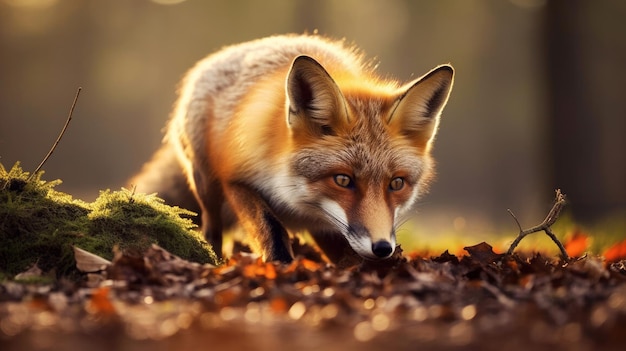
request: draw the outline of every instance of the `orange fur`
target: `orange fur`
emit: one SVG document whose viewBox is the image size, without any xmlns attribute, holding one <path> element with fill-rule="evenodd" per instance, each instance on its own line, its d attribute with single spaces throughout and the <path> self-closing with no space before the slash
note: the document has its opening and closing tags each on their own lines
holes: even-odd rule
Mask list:
<svg viewBox="0 0 626 351">
<path fill-rule="evenodd" d="M 318 36 L 290 35 L 271 37 L 226 48 L 199 62 L 186 76 L 162 148 L 134 180 L 140 191 L 159 192 L 168 202 L 188 204 L 192 195 L 202 215 L 202 230 L 217 252 L 221 252 L 222 231 L 237 222 L 241 224 L 265 260 L 291 261 L 293 254 L 288 243 L 288 231 L 308 230 L 331 260 L 339 261 L 349 252 L 367 259 L 379 259 L 391 256 L 395 246 L 395 231 L 400 217 L 406 213 L 425 190 L 433 168 L 430 151 L 437 129 L 440 115 L 452 88 L 453 71 L 450 65 L 439 66 L 423 77 L 404 85 L 396 81 L 381 79 L 356 48 Z M 163 182 L 155 181 L 154 173 L 164 173 Z M 189 187 L 181 189 L 185 179 Z"/>
</svg>

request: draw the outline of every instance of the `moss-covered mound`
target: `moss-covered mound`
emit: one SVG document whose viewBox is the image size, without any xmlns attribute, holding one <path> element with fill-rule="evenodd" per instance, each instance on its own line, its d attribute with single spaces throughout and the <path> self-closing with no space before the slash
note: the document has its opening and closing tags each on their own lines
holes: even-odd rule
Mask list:
<svg viewBox="0 0 626 351">
<path fill-rule="evenodd" d="M 95 202 L 89 203 L 74 199 L 69 195 L 52 189 L 61 181 L 42 181 L 40 173 L 29 179 L 29 173 L 23 172 L 18 163 L 8 172 L 0 163 L 0 274 L 10 278 L 35 264 L 44 271 L 55 271 L 58 277 L 72 275 L 75 271 L 72 246 L 76 246 L 105 258 L 112 259 L 114 245 L 123 250 L 144 251 L 150 244 L 155 243 L 174 254 L 186 259 L 201 263 L 216 263 L 217 259 L 209 244 L 193 229 L 194 225 L 187 217 L 193 213 L 186 210 L 165 205 L 162 200 L 152 195 L 135 194 L 125 189 L 118 191 L 103 191 Z"/>
</svg>

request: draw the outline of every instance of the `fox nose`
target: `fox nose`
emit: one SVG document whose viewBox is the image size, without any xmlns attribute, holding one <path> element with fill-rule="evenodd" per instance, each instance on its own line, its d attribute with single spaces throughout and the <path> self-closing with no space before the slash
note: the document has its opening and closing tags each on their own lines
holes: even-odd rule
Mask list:
<svg viewBox="0 0 626 351">
<path fill-rule="evenodd" d="M 375 255 L 379 258 L 385 258 L 391 255 L 393 251 L 393 249 L 391 245 L 388 241 L 382 240 L 380 240 L 372 244 L 372 250 Z"/>
</svg>

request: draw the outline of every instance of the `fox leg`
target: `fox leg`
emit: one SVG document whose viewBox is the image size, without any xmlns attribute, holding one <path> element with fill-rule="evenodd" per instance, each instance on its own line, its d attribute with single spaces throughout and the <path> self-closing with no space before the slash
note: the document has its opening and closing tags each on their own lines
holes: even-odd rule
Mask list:
<svg viewBox="0 0 626 351">
<path fill-rule="evenodd" d="M 218 182 L 200 169 L 206 169 L 206 167 L 201 168 L 197 167 L 193 169 L 193 182 L 192 186 L 195 196 L 200 208 L 201 224 L 202 233 L 211 246 L 218 257 L 223 257 L 222 248 L 222 238 L 223 224 L 221 215 L 224 199 Z"/>
<path fill-rule="evenodd" d="M 205 196 L 204 199 L 209 199 L 208 201 L 204 200 L 201 205 L 201 229 L 205 238 L 211 245 L 214 251 L 220 258 L 223 257 L 222 249 L 223 239 L 222 235 L 223 227 L 221 213 L 222 204 L 223 200 L 216 196 L 209 197 Z"/>
<path fill-rule="evenodd" d="M 337 232 L 312 232 L 311 235 L 318 246 L 330 261 L 338 266 L 343 267 L 353 266 L 362 262 L 363 260 L 350 246 L 341 233 Z"/>
<path fill-rule="evenodd" d="M 229 184 L 224 187 L 224 193 L 228 201 L 242 226 L 248 235 L 252 237 L 260 251 L 264 261 L 279 261 L 287 264 L 293 260 L 293 254 L 289 239 L 288 233 L 265 201 L 257 192 L 242 184 Z"/>
</svg>

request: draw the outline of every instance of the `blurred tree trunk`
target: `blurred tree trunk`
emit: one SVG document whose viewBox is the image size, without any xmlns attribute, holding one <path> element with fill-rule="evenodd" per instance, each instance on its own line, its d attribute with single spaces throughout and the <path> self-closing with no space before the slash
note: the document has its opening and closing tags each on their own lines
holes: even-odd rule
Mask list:
<svg viewBox="0 0 626 351">
<path fill-rule="evenodd" d="M 624 20 L 624 6 L 617 1 L 596 2 L 593 8 L 584 0 L 551 0 L 546 3 L 546 32 L 545 41 L 547 58 L 548 104 L 550 118 L 548 131 L 551 145 L 549 159 L 551 163 L 551 186 L 561 188 L 568 197 L 576 219 L 585 222 L 594 222 L 618 210 L 624 211 L 626 195 L 625 134 L 626 104 L 622 96 L 624 76 L 623 61 L 626 49 L 623 33 L 614 28 L 623 28 L 620 22 Z"/>
</svg>

